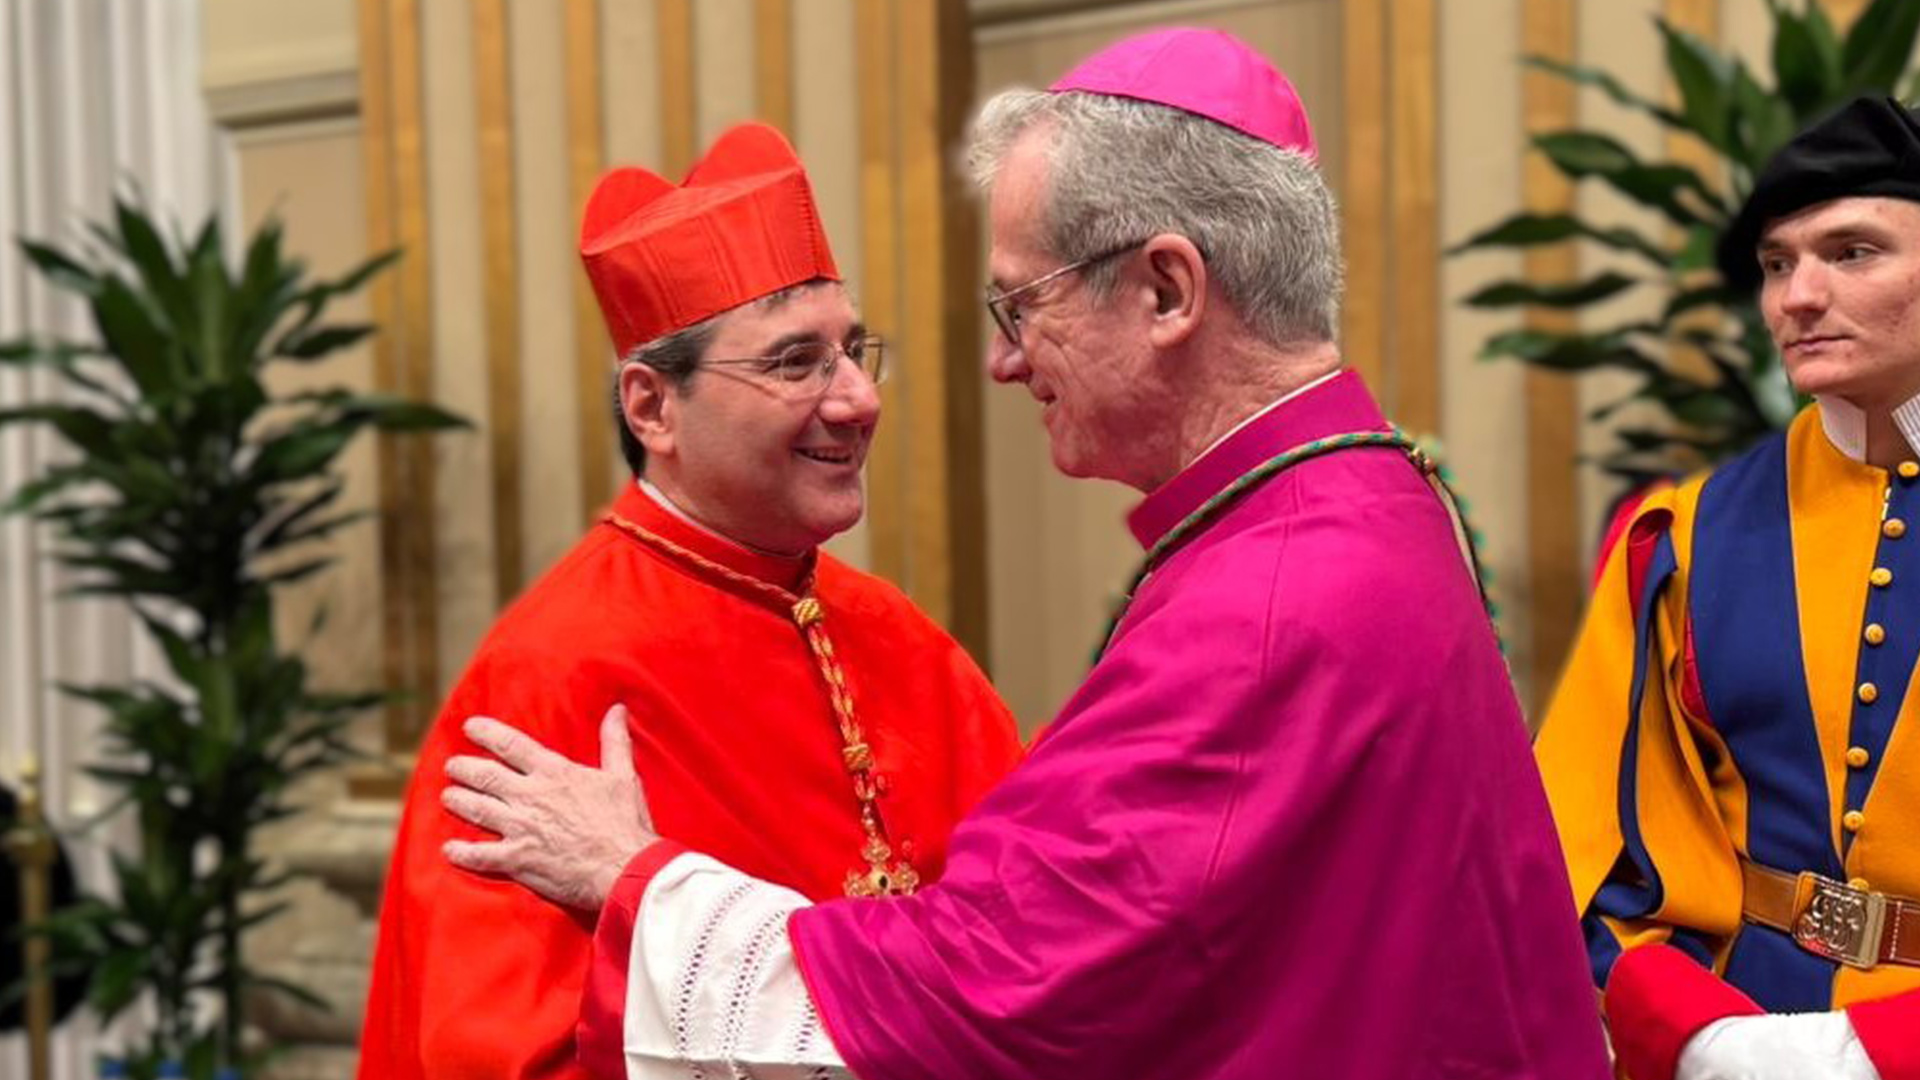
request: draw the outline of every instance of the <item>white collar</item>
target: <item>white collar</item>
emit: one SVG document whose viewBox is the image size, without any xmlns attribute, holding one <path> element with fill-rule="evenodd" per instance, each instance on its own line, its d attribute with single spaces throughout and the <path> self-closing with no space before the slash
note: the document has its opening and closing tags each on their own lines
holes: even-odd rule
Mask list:
<svg viewBox="0 0 1920 1080">
<path fill-rule="evenodd" d="M 1864 462 L 1866 450 L 1866 416 L 1864 410 L 1845 399 L 1832 395 L 1815 395 L 1823 428 L 1830 443 L 1847 457 L 1857 462 Z M 1909 451 L 1920 451 L 1920 394 L 1893 409 L 1892 417 L 1896 427 L 1906 442 Z"/>
<path fill-rule="evenodd" d="M 1294 388 L 1237 423 L 1211 443 L 1188 463 L 1187 467 L 1200 460 L 1248 426 L 1289 401 L 1328 382 L 1345 371 L 1345 367 L 1340 367 L 1301 386 Z"/>
<path fill-rule="evenodd" d="M 641 491 L 671 515 L 703 533 L 729 545 L 758 556 L 794 560 L 804 557 L 779 553 L 761 549 L 734 539 L 719 532 L 694 518 L 676 504 L 661 490 L 643 477 L 636 477 L 636 484 Z"/>
</svg>

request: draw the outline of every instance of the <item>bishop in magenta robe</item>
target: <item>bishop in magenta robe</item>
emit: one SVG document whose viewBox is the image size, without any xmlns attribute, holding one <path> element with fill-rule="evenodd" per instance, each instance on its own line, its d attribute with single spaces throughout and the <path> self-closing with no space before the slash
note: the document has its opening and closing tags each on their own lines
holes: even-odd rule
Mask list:
<svg viewBox="0 0 1920 1080">
<path fill-rule="evenodd" d="M 1102 659 L 1023 764 L 956 829 L 942 880 L 909 898 L 805 904 L 664 840 L 636 858 L 603 913 L 582 1041 L 641 1076 L 677 1074 L 661 1067 L 844 1068 L 858 1078 L 1090 1077 L 1599 1078 L 1606 1061 L 1561 855 L 1507 672 L 1447 509 L 1404 452 L 1381 447 L 1341 450 L 1301 462 L 1256 487 L 1173 550 L 1141 586 Z M 1128 524 L 1147 547 L 1247 471 L 1294 446 L 1387 427 L 1357 376 L 1344 372 L 1255 417 L 1139 505 Z M 824 1033 L 811 1056 L 752 1044 L 752 1031 L 804 1030 L 810 1008 Z M 689 971 L 712 1008 L 675 999 Z M 689 964 L 690 941 L 730 958 Z M 769 950 L 764 927 L 784 923 L 788 940 Z"/>
</svg>

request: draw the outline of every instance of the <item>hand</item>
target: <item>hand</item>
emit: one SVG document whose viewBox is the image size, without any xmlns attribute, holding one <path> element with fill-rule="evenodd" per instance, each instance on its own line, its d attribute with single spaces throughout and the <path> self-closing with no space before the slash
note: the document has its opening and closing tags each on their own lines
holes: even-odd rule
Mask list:
<svg viewBox="0 0 1920 1080">
<path fill-rule="evenodd" d="M 469 717 L 462 729 L 475 744 L 499 757 L 456 756 L 448 760 L 442 802 L 455 816 L 499 836 L 497 841 L 447 841 L 442 851 L 453 865 L 473 872 L 505 876 L 562 905 L 597 912 L 628 862 L 657 838 L 633 764 L 627 709 L 617 704 L 606 713 L 601 725 L 601 764 L 596 768 L 576 763 L 502 722 L 486 717 Z"/>
</svg>

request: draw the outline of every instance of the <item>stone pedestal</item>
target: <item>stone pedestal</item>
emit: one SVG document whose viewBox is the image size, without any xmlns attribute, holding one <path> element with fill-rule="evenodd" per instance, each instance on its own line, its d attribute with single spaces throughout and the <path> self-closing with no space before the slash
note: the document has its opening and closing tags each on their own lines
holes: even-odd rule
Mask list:
<svg viewBox="0 0 1920 1080">
<path fill-rule="evenodd" d="M 271 1042 L 287 1049 L 264 1080 L 353 1080 L 382 886 L 400 810 L 396 802 L 345 799 L 324 810 L 304 815 L 263 841 L 261 853 L 306 876 L 283 891 L 292 909 L 258 929 L 249 941 L 250 956 L 263 972 L 314 992 L 331 1007 L 325 1011 L 280 993 L 260 990 L 249 999 L 249 1021 Z"/>
</svg>

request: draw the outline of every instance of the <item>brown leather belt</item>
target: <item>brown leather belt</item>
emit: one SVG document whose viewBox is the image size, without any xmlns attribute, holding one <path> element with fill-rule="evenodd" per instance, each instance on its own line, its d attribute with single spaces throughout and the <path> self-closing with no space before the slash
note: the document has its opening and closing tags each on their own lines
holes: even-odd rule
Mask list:
<svg viewBox="0 0 1920 1080">
<path fill-rule="evenodd" d="M 1788 934 L 1805 950 L 1862 970 L 1884 963 L 1920 966 L 1920 900 L 1860 889 L 1810 872 L 1790 874 L 1741 859 L 1744 887 L 1743 918 Z"/>
</svg>

